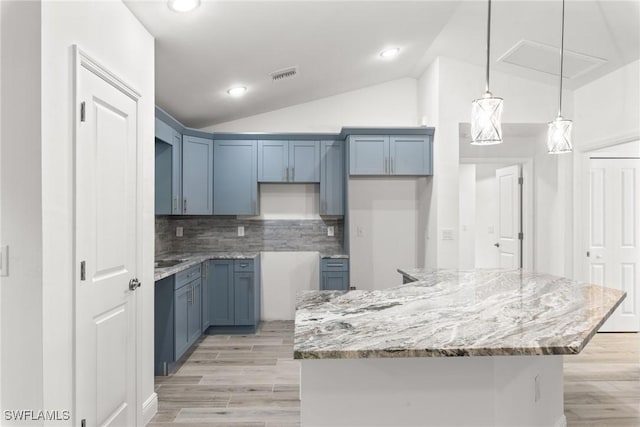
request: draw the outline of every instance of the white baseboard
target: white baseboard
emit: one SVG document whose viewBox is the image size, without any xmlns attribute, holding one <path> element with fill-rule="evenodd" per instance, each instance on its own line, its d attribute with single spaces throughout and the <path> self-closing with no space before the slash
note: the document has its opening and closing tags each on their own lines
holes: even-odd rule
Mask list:
<svg viewBox="0 0 640 427">
<path fill-rule="evenodd" d="M 142 418 L 143 426 L 147 425 L 158 411 L 158 398 L 157 393 L 154 392 L 143 404 L 143 409 Z"/>
</svg>

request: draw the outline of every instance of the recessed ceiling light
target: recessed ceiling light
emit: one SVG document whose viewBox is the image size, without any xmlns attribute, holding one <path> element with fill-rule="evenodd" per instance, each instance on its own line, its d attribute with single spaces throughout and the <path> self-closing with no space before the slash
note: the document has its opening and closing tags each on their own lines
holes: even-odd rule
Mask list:
<svg viewBox="0 0 640 427">
<path fill-rule="evenodd" d="M 227 90 L 227 92 L 229 95 L 237 97 L 238 96 L 242 96 L 247 90 L 247 88 L 243 86 L 236 86 L 238 87 L 233 87 Z"/>
<path fill-rule="evenodd" d="M 168 5 L 171 10 L 178 12 L 188 12 L 197 8 L 200 4 L 200 0 L 168 0 Z"/>
<path fill-rule="evenodd" d="M 389 48 L 384 50 L 380 52 L 380 57 L 388 59 L 393 58 L 399 54 L 401 48 L 395 47 L 392 48 Z"/>
</svg>

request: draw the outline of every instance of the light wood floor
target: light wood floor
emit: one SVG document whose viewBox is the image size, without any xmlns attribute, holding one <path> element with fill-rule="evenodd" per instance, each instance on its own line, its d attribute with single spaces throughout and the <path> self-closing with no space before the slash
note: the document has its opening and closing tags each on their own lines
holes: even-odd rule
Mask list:
<svg viewBox="0 0 640 427">
<path fill-rule="evenodd" d="M 148 426 L 154 427 L 299 427 L 299 364 L 292 359 L 293 322 L 268 322 L 261 324 L 257 334 L 242 336 L 217 335 L 205 337 L 175 374 L 168 377 L 156 377 L 156 388 L 159 398 L 159 411 Z M 580 355 L 564 357 L 565 412 L 569 426 L 640 426 L 640 334 L 597 334 Z"/>
</svg>

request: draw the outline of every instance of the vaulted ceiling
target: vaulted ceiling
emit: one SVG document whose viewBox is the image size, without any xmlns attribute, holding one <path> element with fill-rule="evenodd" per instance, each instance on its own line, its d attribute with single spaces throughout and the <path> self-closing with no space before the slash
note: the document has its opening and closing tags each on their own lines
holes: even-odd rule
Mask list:
<svg viewBox="0 0 640 427">
<path fill-rule="evenodd" d="M 197 10 L 182 14 L 171 11 L 165 1 L 145 1 L 127 0 L 126 4 L 156 39 L 156 104 L 188 126 L 198 128 L 284 107 L 404 77 L 418 77 L 436 56 L 447 56 L 481 66 L 485 65 L 486 25 L 486 1 L 468 1 L 224 1 L 204 0 Z M 640 1 L 582 0 L 567 2 L 565 47 L 569 52 L 569 71 L 574 75 L 565 82 L 568 88 L 579 87 L 640 57 Z M 557 84 L 557 71 L 553 69 L 560 42 L 561 0 L 541 1 L 493 1 L 492 38 L 492 69 L 551 84 Z M 295 65 L 299 71 L 295 77 L 274 82 L 268 73 Z M 400 54 L 393 60 L 380 59 L 379 52 L 386 47 L 400 47 Z M 235 85 L 245 85 L 249 91 L 242 97 L 231 97 L 225 91 Z M 509 52 L 514 53 L 509 60 L 500 59 Z"/>
</svg>

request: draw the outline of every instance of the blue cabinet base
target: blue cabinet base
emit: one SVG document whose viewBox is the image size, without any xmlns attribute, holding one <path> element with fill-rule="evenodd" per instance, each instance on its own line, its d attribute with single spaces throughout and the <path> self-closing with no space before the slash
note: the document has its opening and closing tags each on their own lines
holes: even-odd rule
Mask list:
<svg viewBox="0 0 640 427">
<path fill-rule="evenodd" d="M 227 335 L 236 335 L 253 334 L 258 330 L 258 325 L 237 326 L 229 325 L 227 326 L 210 326 L 205 332 L 205 334 L 210 335 L 218 335 L 222 334 Z"/>
</svg>

